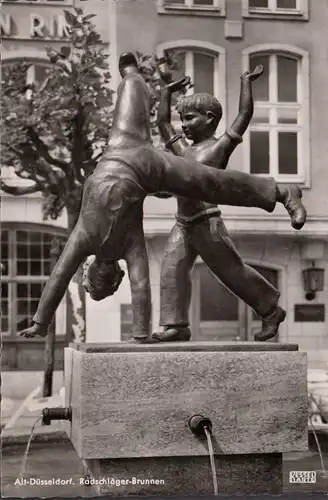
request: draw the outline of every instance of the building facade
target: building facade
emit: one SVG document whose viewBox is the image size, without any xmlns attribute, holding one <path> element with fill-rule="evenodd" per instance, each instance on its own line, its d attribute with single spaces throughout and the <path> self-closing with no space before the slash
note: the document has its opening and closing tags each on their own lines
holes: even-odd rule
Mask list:
<svg viewBox="0 0 328 500">
<path fill-rule="evenodd" d="M 244 259 L 258 270 L 281 291 L 281 306 L 287 310 L 288 317 L 279 330 L 278 341 L 298 343 L 301 350 L 307 351 L 310 365 L 320 366 L 328 361 L 328 321 L 326 312 L 328 305 L 328 171 L 326 165 L 328 146 L 326 139 L 328 98 L 324 91 L 328 77 L 325 42 L 328 11 L 325 0 L 93 0 L 74 4 L 98 15 L 94 20 L 109 51 L 113 90 L 118 84 L 117 58 L 121 52 L 129 50 L 161 54 L 167 49 L 176 51 L 181 63 L 177 76 L 182 73 L 191 76 L 196 92 L 210 92 L 219 99 L 223 108 L 223 117 L 217 133 L 232 123 L 238 112 L 240 77 L 242 72 L 259 64 L 263 64 L 265 72 L 254 85 L 255 108 L 252 123 L 241 144 L 234 153 L 228 167 L 262 176 L 272 175 L 282 184 L 297 183 L 303 190 L 304 202 L 308 211 L 308 221 L 300 232 L 292 229 L 287 213 L 279 206 L 271 215 L 254 208 L 222 207 L 223 218 L 236 246 Z M 39 195 L 31 195 L 23 199 L 3 194 L 2 203 L 2 261 L 7 254 L 8 270 L 4 277 L 3 338 L 13 354 L 8 356 L 8 368 L 19 368 L 18 354 L 27 360 L 30 355 L 26 342 L 19 350 L 16 334 L 21 320 L 31 314 L 47 275 L 47 239 L 54 231 L 61 235 L 66 223 L 65 217 L 51 223 L 42 221 Z M 222 286 L 199 259 L 193 269 L 193 290 L 190 316 L 194 340 L 251 340 L 260 323 L 254 312 Z M 4 2 L 2 26 L 4 55 L 5 60 L 28 58 L 35 62 L 34 79 L 45 62 L 44 53 L 45 43 L 60 44 L 65 31 L 60 17 L 64 5 L 71 8 L 73 1 L 40 1 L 36 2 Z M 150 263 L 152 291 L 152 330 L 158 329 L 160 305 L 160 269 L 166 240 L 174 222 L 176 203 L 174 199 L 163 200 L 151 197 L 145 200 L 144 226 Z M 125 340 L 131 333 L 131 299 L 128 280 L 126 277 L 115 295 L 99 303 L 86 299 L 87 341 L 100 342 Z M 306 293 L 303 271 L 313 267 L 325 271 L 323 288 L 313 293 Z M 64 300 L 56 316 L 58 340 L 69 326 L 66 304 Z M 33 260 L 40 260 L 38 271 L 33 271 Z"/>
</svg>

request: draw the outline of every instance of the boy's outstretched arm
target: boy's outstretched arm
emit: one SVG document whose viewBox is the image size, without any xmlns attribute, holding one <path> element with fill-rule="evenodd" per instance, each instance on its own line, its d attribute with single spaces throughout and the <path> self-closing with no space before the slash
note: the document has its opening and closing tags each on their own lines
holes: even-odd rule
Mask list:
<svg viewBox="0 0 328 500">
<path fill-rule="evenodd" d="M 252 90 L 252 82 L 259 78 L 263 72 L 263 66 L 259 65 L 255 69 L 251 74 L 249 71 L 246 72 L 241 75 L 240 100 L 239 101 L 239 112 L 237 117 L 231 126 L 230 129 L 231 132 L 241 136 L 245 133 L 253 116 L 254 106 Z"/>
<path fill-rule="evenodd" d="M 239 106 L 239 111 L 238 115 L 230 127 L 217 141 L 207 152 L 208 156 L 212 159 L 212 164 L 215 157 L 215 167 L 221 169 L 225 169 L 227 166 L 231 155 L 238 145 L 243 141 L 242 136 L 245 132 L 252 118 L 254 107 L 252 91 L 252 82 L 258 78 L 263 72 L 263 67 L 258 65 L 252 73 L 248 72 L 248 71 L 241 75 L 241 82 Z"/>
<path fill-rule="evenodd" d="M 180 134 L 177 134 L 171 122 L 171 109 L 172 93 L 182 89 L 190 83 L 190 78 L 187 77 L 171 83 L 162 88 L 159 101 L 159 105 L 157 115 L 157 124 L 162 138 L 165 142 L 165 147 L 177 156 L 183 156 L 188 144 Z M 171 193 L 159 192 L 153 195 L 158 198 L 165 199 L 172 197 Z"/>
<path fill-rule="evenodd" d="M 189 77 L 187 77 L 171 83 L 162 88 L 159 101 L 159 105 L 157 115 L 157 124 L 162 138 L 165 142 L 165 147 L 178 156 L 183 156 L 185 150 L 188 146 L 188 144 L 182 136 L 176 132 L 171 122 L 171 108 L 172 94 L 177 91 L 182 89 L 188 85 L 190 81 Z"/>
</svg>

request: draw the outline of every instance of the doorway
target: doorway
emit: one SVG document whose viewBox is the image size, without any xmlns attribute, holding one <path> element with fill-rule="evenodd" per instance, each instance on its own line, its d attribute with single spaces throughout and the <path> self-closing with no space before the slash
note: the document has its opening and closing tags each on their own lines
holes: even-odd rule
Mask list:
<svg viewBox="0 0 328 500">
<path fill-rule="evenodd" d="M 253 340 L 255 333 L 261 329 L 261 320 L 252 309 L 228 290 L 212 273 L 205 264 L 201 263 L 195 265 L 193 279 L 193 291 L 190 314 L 193 340 L 234 341 L 242 341 Z M 264 266 L 252 265 L 252 267 L 265 277 L 274 287 L 279 288 L 279 276 L 278 271 Z"/>
</svg>

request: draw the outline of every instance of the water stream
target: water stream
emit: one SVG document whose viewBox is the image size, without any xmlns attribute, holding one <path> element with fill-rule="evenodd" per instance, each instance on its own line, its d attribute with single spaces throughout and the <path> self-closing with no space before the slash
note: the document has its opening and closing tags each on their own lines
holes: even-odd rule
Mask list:
<svg viewBox="0 0 328 500">
<path fill-rule="evenodd" d="M 322 452 L 319 440 L 317 436 L 317 434 L 315 430 L 312 422 L 310 418 L 309 421 L 311 428 L 313 432 L 317 447 L 320 459 L 323 474 L 328 477 L 327 471 L 325 468 Z"/>
<path fill-rule="evenodd" d="M 36 420 L 31 429 L 31 433 L 27 444 L 23 459 L 22 466 L 20 472 L 19 479 L 23 478 L 25 473 L 27 460 L 28 455 L 31 444 L 33 438 L 36 425 L 42 420 L 42 416 Z"/>
<path fill-rule="evenodd" d="M 216 471 L 215 461 L 213 448 L 212 444 L 211 433 L 208 427 L 204 427 L 204 429 L 206 436 L 208 445 L 210 460 L 212 475 L 213 481 L 214 495 L 218 497 L 218 485 Z"/>
</svg>

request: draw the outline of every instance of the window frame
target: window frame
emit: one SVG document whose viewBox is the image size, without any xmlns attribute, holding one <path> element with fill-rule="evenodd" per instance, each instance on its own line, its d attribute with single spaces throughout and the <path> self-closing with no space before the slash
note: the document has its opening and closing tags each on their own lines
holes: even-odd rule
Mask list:
<svg viewBox="0 0 328 500">
<path fill-rule="evenodd" d="M 193 83 L 193 74 L 192 53 L 196 52 L 206 55 L 212 56 L 214 60 L 213 85 L 214 95 L 219 101 L 221 103 L 223 115 L 215 135 L 218 136 L 224 133 L 226 129 L 226 55 L 226 51 L 224 47 L 207 42 L 184 39 L 159 44 L 157 48 L 157 53 L 158 57 L 162 57 L 165 50 L 180 50 L 189 54 L 186 58 L 186 75 L 191 76 L 191 80 Z M 176 113 L 172 113 L 172 125 L 176 128 L 180 130 L 180 120 Z M 191 88 L 191 93 L 193 92 Z"/>
<path fill-rule="evenodd" d="M 198 14 L 196 15 L 225 17 L 226 13 L 226 0 L 213 0 L 213 5 L 205 6 L 207 5 L 195 5 L 193 0 L 184 0 L 184 4 L 165 4 L 165 0 L 157 0 L 157 10 L 159 14 L 169 14 L 192 15 L 196 13 Z"/>
<path fill-rule="evenodd" d="M 50 275 L 42 275 L 38 276 L 28 275 L 17 275 L 17 232 L 21 231 L 45 233 L 64 238 L 67 238 L 67 232 L 63 229 L 53 226 L 31 223 L 3 223 L 1 227 L 2 232 L 8 231 L 8 275 L 1 274 L 1 280 L 3 284 L 8 283 L 8 332 L 1 332 L 1 342 L 16 342 L 21 340 L 16 331 L 17 317 L 17 308 L 11 306 L 17 302 L 17 284 L 21 284 L 46 283 Z M 56 312 L 55 319 L 55 326 L 56 338 L 60 340 L 65 339 L 67 327 L 67 295 L 66 293 Z M 35 342 L 40 342 L 40 339 L 30 339 Z"/>
<path fill-rule="evenodd" d="M 30 84 L 34 82 L 35 78 L 35 66 L 38 66 L 48 68 L 53 68 L 54 66 L 50 61 L 45 50 L 38 51 L 34 51 L 30 50 L 25 50 L 9 51 L 3 56 L 2 63 L 2 68 L 14 64 L 25 63 L 30 65 L 27 70 L 26 77 L 26 84 Z M 27 95 L 29 95 L 29 91 L 27 91 Z"/>
<path fill-rule="evenodd" d="M 308 0 L 296 0 L 297 4 L 296 9 L 288 9 L 276 8 L 277 0 L 268 0 L 268 8 L 254 7 L 249 6 L 249 0 L 242 0 L 242 4 L 243 16 L 245 18 L 254 17 L 252 18 L 275 19 L 283 19 L 304 21 L 308 21 L 309 17 L 309 9 Z"/>
<path fill-rule="evenodd" d="M 297 131 L 298 136 L 297 157 L 298 175 L 278 174 L 278 143 L 272 140 L 274 150 L 270 151 L 270 171 L 268 174 L 255 174 L 264 177 L 274 176 L 278 183 L 287 184 L 294 183 L 298 184 L 304 188 L 310 188 L 311 181 L 310 174 L 311 169 L 310 164 L 310 122 L 309 83 L 309 57 L 308 52 L 300 48 L 281 44 L 264 44 L 250 47 L 243 51 L 242 62 L 242 72 L 249 70 L 250 60 L 250 56 L 255 55 L 269 55 L 284 56 L 292 58 L 298 61 L 297 85 L 298 101 L 295 105 L 295 109 L 299 106 L 300 119 L 300 123 L 296 124 L 260 124 L 251 124 L 245 133 L 243 146 L 244 154 L 244 163 L 246 172 L 251 173 L 250 162 L 250 130 L 264 131 L 270 128 L 277 131 L 283 130 L 293 132 Z M 258 105 L 259 108 L 269 107 L 269 109 L 276 109 L 291 109 L 294 103 L 284 103 L 260 101 Z M 270 70 L 277 71 L 270 58 L 270 66 L 269 85 L 272 85 L 273 80 L 278 81 L 277 72 L 272 75 Z M 254 111 L 256 107 L 256 103 L 254 101 Z M 272 169 L 272 165 L 276 166 Z M 278 134 L 276 134 L 278 141 Z"/>
</svg>

